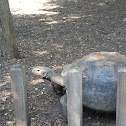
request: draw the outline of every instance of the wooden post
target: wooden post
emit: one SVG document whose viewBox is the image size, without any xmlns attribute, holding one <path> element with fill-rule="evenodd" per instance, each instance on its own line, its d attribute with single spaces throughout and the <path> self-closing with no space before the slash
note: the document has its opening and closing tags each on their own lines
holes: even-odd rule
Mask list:
<svg viewBox="0 0 126 126">
<path fill-rule="evenodd" d="M 118 78 L 117 93 L 117 99 L 116 114 L 116 126 L 126 126 L 126 66 L 121 66 L 123 67 L 119 67 L 118 70 Z"/>
<path fill-rule="evenodd" d="M 72 68 L 68 71 L 67 86 L 67 104 L 68 120 L 68 126 L 82 126 L 82 73 L 80 69 L 78 68 Z"/>
<path fill-rule="evenodd" d="M 28 108 L 27 99 L 27 90 L 26 83 L 25 68 L 24 66 L 17 64 L 13 66 L 12 66 L 10 71 L 11 81 L 11 87 L 13 98 L 14 105 L 15 109 L 16 121 L 16 126 L 28 126 L 30 125 L 29 116 Z"/>
</svg>

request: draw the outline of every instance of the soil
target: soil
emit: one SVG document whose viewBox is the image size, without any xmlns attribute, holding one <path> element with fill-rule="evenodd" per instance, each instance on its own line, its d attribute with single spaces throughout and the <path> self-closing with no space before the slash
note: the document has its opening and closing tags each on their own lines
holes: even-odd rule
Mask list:
<svg viewBox="0 0 126 126">
<path fill-rule="evenodd" d="M 15 119 L 13 101 L 11 90 L 10 76 L 9 72 L 12 65 L 19 63 L 25 65 L 26 69 L 27 86 L 28 96 L 29 112 L 30 116 L 31 126 L 67 126 L 59 101 L 61 96 L 55 94 L 49 81 L 45 81 L 41 78 L 39 78 L 32 74 L 31 69 L 34 66 L 45 66 L 49 67 L 54 70 L 58 73 L 61 73 L 63 66 L 69 63 L 72 63 L 73 61 L 93 52 L 104 51 L 115 51 L 120 53 L 124 55 L 126 54 L 126 5 L 125 0 L 84 0 L 79 2 L 75 1 L 45 0 L 33 0 L 29 1 L 21 0 L 10 0 L 10 5 L 14 26 L 15 34 L 17 41 L 21 59 L 8 59 L 5 57 L 0 57 L 0 122 L 0 126 L 9 126 L 14 125 Z M 83 113 L 83 126 L 115 126 L 115 113 L 109 113 L 99 112 L 84 108 Z"/>
</svg>

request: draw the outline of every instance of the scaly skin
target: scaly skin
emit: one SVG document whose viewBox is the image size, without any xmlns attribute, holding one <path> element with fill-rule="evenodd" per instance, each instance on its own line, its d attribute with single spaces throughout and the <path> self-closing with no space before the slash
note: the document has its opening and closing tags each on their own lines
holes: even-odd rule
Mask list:
<svg viewBox="0 0 126 126">
<path fill-rule="evenodd" d="M 63 78 L 59 75 L 54 72 L 54 71 L 47 67 L 39 66 L 35 66 L 37 67 L 33 67 L 32 72 L 34 74 L 40 76 L 44 79 L 48 80 L 61 86 L 64 87 L 63 80 Z"/>
</svg>

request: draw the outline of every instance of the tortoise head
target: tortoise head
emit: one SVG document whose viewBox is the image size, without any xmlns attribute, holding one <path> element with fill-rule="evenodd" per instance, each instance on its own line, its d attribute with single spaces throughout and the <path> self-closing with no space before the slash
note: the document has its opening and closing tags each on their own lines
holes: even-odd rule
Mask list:
<svg viewBox="0 0 126 126">
<path fill-rule="evenodd" d="M 61 75 L 56 74 L 54 71 L 47 67 L 39 66 L 34 66 L 36 67 L 32 67 L 32 73 L 36 75 L 40 76 L 44 79 L 48 80 L 61 86 L 64 87 L 63 78 L 62 79 Z"/>
<path fill-rule="evenodd" d="M 51 74 L 52 70 L 50 68 L 41 66 L 34 66 L 36 67 L 32 67 L 32 73 L 39 76 L 43 77 L 48 73 L 50 72 Z"/>
</svg>

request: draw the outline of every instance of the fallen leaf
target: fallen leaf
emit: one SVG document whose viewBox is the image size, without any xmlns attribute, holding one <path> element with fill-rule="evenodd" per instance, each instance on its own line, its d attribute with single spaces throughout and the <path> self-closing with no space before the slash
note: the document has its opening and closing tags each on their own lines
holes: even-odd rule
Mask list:
<svg viewBox="0 0 126 126">
<path fill-rule="evenodd" d="M 32 108 L 35 109 L 35 107 Z"/>
<path fill-rule="evenodd" d="M 5 116 L 9 114 L 7 113 L 4 114 Z"/>
</svg>

